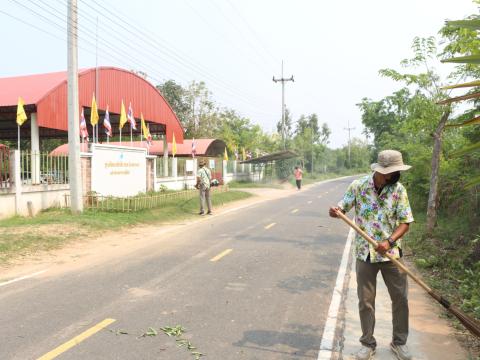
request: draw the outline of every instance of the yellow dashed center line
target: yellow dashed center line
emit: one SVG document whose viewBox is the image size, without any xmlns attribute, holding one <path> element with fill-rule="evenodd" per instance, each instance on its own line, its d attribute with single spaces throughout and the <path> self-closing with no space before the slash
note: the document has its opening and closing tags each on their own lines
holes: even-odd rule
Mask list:
<svg viewBox="0 0 480 360">
<path fill-rule="evenodd" d="M 299 211 L 299 209 L 295 209 L 290 212 L 293 214 Z"/>
<path fill-rule="evenodd" d="M 116 321 L 115 319 L 109 319 L 107 318 L 84 332 L 63 344 L 51 351 L 36 360 L 48 360 L 53 359 L 73 347 L 77 345 L 84 340 L 93 335 L 107 326 Z"/>
<path fill-rule="evenodd" d="M 270 224 L 264 227 L 264 228 L 268 230 L 269 229 L 276 225 L 276 223 L 274 222 Z"/>
<path fill-rule="evenodd" d="M 232 249 L 227 249 L 211 259 L 210 260 L 211 262 L 215 262 L 222 258 L 223 257 L 227 255 L 234 250 Z"/>
</svg>

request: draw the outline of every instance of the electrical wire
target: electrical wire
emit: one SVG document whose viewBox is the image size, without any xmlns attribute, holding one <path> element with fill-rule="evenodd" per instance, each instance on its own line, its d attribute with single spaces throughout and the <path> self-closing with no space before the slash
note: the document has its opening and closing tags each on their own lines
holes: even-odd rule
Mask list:
<svg viewBox="0 0 480 360">
<path fill-rule="evenodd" d="M 65 26 L 60 25 L 45 16 L 25 5 L 16 0 L 11 0 L 39 17 L 42 21 L 55 26 L 63 31 L 67 32 Z M 14 19 L 30 26 L 60 40 L 65 41 L 65 39 L 57 36 L 39 27 L 18 18 L 4 11 L 0 11 L 4 14 Z M 142 68 L 147 68 L 155 74 L 157 71 L 145 63 L 141 62 L 130 56 L 125 56 L 134 64 L 142 63 Z M 41 8 L 42 10 L 59 19 L 64 23 L 66 22 L 66 17 L 56 15 L 56 14 L 42 7 L 34 2 L 29 0 L 32 4 Z M 110 53 L 103 51 L 101 57 L 108 60 L 107 54 L 110 58 L 114 58 L 121 63 L 123 63 L 124 59 Z M 111 49 L 115 55 L 118 51 L 118 49 L 111 46 L 102 39 L 103 46 Z M 49 8 L 62 15 L 62 12 L 43 1 L 44 0 L 38 0 Z M 91 46 L 96 48 L 97 45 L 81 37 L 78 38 Z M 80 29 L 74 25 L 78 32 L 94 34 L 93 32 L 84 29 Z M 270 115 L 272 114 L 262 111 L 253 111 L 258 114 L 262 113 Z M 95 55 L 95 52 L 80 47 L 84 50 Z M 247 99 L 245 102 L 253 109 L 255 109 Z M 152 76 L 149 76 L 160 84 L 162 82 Z M 240 99 L 237 92 L 234 95 L 236 99 Z M 184 77 L 177 73 L 176 75 L 180 77 Z M 171 72 L 175 72 L 173 70 L 169 69 Z M 63 1 L 62 4 L 66 5 Z M 88 16 L 85 17 L 89 20 Z M 126 51 L 127 55 L 128 51 Z"/>
</svg>

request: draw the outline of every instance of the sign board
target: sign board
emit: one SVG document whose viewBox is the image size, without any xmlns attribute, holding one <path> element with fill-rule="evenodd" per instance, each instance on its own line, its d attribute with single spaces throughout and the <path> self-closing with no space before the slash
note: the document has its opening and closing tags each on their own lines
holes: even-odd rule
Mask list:
<svg viewBox="0 0 480 360">
<path fill-rule="evenodd" d="M 215 169 L 215 159 L 210 159 L 209 162 L 209 168 L 211 169 Z"/>
<path fill-rule="evenodd" d="M 187 172 L 193 172 L 194 168 L 194 161 L 192 160 L 186 160 L 186 164 L 185 167 Z"/>
<path fill-rule="evenodd" d="M 131 147 L 114 145 L 92 144 L 91 186 L 91 190 L 105 196 L 114 196 L 123 197 L 136 195 L 141 192 L 146 192 L 146 164 L 147 150 L 144 148 L 135 148 Z"/>
</svg>

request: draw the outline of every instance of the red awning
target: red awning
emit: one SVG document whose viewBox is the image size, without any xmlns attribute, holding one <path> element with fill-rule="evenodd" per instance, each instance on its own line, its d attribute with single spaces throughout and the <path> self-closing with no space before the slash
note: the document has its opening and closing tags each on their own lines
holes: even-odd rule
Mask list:
<svg viewBox="0 0 480 360">
<path fill-rule="evenodd" d="M 196 156 L 223 156 L 224 150 L 226 145 L 222 140 L 216 139 L 195 139 L 196 147 Z M 176 156 L 192 156 L 192 139 L 185 139 L 183 144 L 177 144 L 177 151 Z M 156 155 L 163 155 L 163 140 L 154 140 L 151 147 L 149 149 L 149 154 Z M 68 144 L 63 144 L 52 151 L 50 155 L 68 155 Z M 128 140 L 122 143 L 123 146 L 146 147 L 146 142 L 135 141 L 131 143 Z M 87 144 L 83 143 L 80 151 L 87 151 Z M 168 148 L 169 154 L 171 157 L 172 144 L 168 142 Z M 120 142 L 110 142 L 109 145 L 120 145 Z"/>
</svg>

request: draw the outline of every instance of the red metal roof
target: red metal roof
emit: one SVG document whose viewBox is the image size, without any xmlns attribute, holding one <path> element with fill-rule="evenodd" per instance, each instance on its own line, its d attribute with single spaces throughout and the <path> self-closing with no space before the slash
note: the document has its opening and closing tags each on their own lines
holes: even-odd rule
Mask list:
<svg viewBox="0 0 480 360">
<path fill-rule="evenodd" d="M 99 93 L 97 97 L 98 110 L 105 110 L 108 104 L 110 113 L 120 114 L 121 100 L 123 100 L 127 111 L 131 101 L 135 118 L 140 118 L 140 112 L 142 112 L 146 121 L 166 125 L 167 141 L 171 142 L 173 132 L 178 143 L 183 143 L 183 130 L 179 121 L 170 106 L 155 87 L 143 78 L 129 71 L 112 67 L 99 67 Z M 16 106 L 19 96 L 25 100 L 25 105 L 35 105 L 39 126 L 54 129 L 67 131 L 68 127 L 67 112 L 67 72 L 62 72 L 6 78 L 0 78 L 0 106 Z M 95 87 L 95 68 L 79 70 L 79 107 L 90 107 Z"/>
<path fill-rule="evenodd" d="M 222 140 L 216 139 L 195 139 L 196 147 L 196 156 L 210 156 L 223 155 L 225 144 Z M 177 156 L 191 156 L 192 145 L 193 139 L 184 139 L 183 144 L 177 144 Z M 149 154 L 156 155 L 163 155 L 163 140 L 154 140 L 151 147 L 149 149 Z M 68 154 L 68 144 L 63 144 L 52 151 L 50 155 L 64 155 Z M 146 147 L 146 142 L 135 141 L 131 143 L 128 140 L 122 143 L 123 146 Z M 171 155 L 172 144 L 168 142 L 168 147 L 169 155 Z M 80 144 L 83 146 L 80 151 L 87 151 L 87 144 Z M 110 142 L 109 145 L 120 145 L 120 142 Z M 216 151 L 212 152 L 214 146 Z"/>
</svg>

